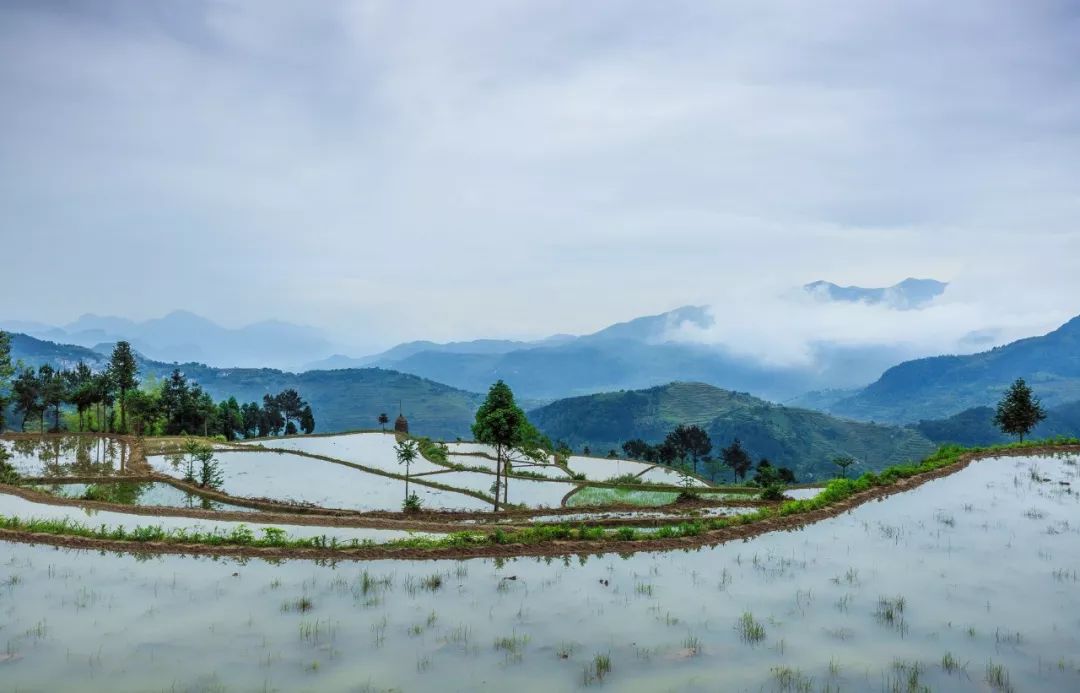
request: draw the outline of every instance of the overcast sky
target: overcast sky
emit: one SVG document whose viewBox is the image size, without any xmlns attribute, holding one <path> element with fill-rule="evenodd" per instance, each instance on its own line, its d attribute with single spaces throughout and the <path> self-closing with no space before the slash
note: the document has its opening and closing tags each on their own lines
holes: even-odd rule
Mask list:
<svg viewBox="0 0 1080 693">
<path fill-rule="evenodd" d="M 8 1 L 0 5 L 0 234 L 2 317 L 61 323 L 88 312 L 146 318 L 184 307 L 231 326 L 271 317 L 319 326 L 356 345 L 420 337 L 440 339 L 590 331 L 611 322 L 687 304 L 712 304 L 724 327 L 706 338 L 743 341 L 750 350 L 812 338 L 937 340 L 986 326 L 1038 331 L 1080 312 L 1080 15 L 1075 2 L 987 0 L 665 2 L 442 2 L 204 2 Z M 813 312 L 787 291 L 815 278 L 882 287 L 911 275 L 953 281 L 939 308 L 900 316 L 879 311 Z"/>
</svg>

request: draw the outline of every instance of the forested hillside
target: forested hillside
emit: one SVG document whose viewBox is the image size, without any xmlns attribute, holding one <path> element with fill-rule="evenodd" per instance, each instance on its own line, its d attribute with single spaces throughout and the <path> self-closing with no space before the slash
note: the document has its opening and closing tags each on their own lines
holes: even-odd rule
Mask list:
<svg viewBox="0 0 1080 693">
<path fill-rule="evenodd" d="M 697 424 L 708 432 L 714 444 L 714 452 L 738 437 L 755 458 L 768 457 L 775 465 L 791 467 L 802 480 L 832 476 L 835 471 L 831 460 L 840 455 L 851 455 L 859 460 L 863 469 L 877 469 L 900 462 L 921 458 L 933 449 L 933 444 L 918 432 L 910 429 L 845 420 L 818 412 L 775 405 L 747 394 L 727 391 L 700 383 L 677 382 L 644 390 L 605 393 L 561 400 L 529 412 L 530 419 L 552 439 L 563 440 L 579 451 L 586 444 L 596 453 L 602 454 L 611 449 L 618 450 L 624 441 L 635 438 L 658 444 L 677 424 Z"/>
<path fill-rule="evenodd" d="M 942 356 L 905 362 L 886 371 L 879 380 L 855 395 L 838 401 L 829 408 L 830 412 L 859 419 L 903 423 L 948 417 L 974 407 L 993 406 L 1008 386 L 1017 378 L 1024 378 L 1048 406 L 1055 406 L 1080 399 L 1080 316 L 1047 335 L 1020 340 L 986 352 L 963 356 Z"/>
</svg>

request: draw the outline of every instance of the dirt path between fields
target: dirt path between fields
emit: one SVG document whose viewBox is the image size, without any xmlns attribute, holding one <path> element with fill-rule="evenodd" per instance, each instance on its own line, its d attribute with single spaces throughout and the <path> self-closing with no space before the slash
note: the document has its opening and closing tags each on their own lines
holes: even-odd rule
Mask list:
<svg viewBox="0 0 1080 693">
<path fill-rule="evenodd" d="M 696 536 L 673 538 L 639 539 L 625 542 L 611 539 L 597 540 L 555 540 L 532 544 L 481 544 L 463 547 L 421 548 L 372 545 L 353 548 L 288 548 L 121 541 L 0 529 L 0 540 L 25 543 L 136 554 L 159 554 L 204 555 L 270 559 L 300 559 L 326 561 L 400 559 L 414 560 L 431 559 L 458 559 L 492 557 L 537 557 L 615 553 L 626 555 L 642 552 L 692 550 L 736 540 L 746 540 L 773 531 L 792 531 L 850 511 L 863 504 L 917 488 L 923 484 L 961 471 L 973 462 L 984 458 L 1024 457 L 1078 452 L 1078 446 L 1044 446 L 967 454 L 951 465 L 898 481 L 892 485 L 873 488 L 818 510 L 708 531 Z M 468 528 L 480 531 L 487 525 L 476 525 Z M 452 531 L 464 529 L 461 525 L 454 525 Z M 215 518 L 222 519 L 221 513 L 214 513 Z"/>
</svg>

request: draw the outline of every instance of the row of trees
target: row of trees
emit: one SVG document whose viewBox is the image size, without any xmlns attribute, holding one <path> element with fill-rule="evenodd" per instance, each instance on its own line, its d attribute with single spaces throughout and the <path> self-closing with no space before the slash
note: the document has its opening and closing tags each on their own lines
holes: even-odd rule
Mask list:
<svg viewBox="0 0 1080 693">
<path fill-rule="evenodd" d="M 11 360 L 11 343 L 9 335 L 0 330 L 0 433 L 5 429 L 5 414 L 10 398 L 11 379 L 15 371 L 15 367 Z"/>
<path fill-rule="evenodd" d="M 121 341 L 116 344 L 107 367 L 97 372 L 81 361 L 72 369 L 58 370 L 47 364 L 37 368 L 11 363 L 9 336 L 0 331 L 0 431 L 5 425 L 3 414 L 9 404 L 21 419 L 21 429 L 25 431 L 28 421 L 36 419 L 41 431 L 47 431 L 47 418 L 53 431 L 63 430 L 62 413 L 74 410 L 79 431 L 134 433 L 138 435 L 168 435 L 199 434 L 207 436 L 223 435 L 228 440 L 315 431 L 315 420 L 310 405 L 292 388 L 275 395 L 265 394 L 261 402 L 240 403 L 233 397 L 218 403 L 196 383 L 189 381 L 178 368 L 160 384 L 149 378 L 140 388 L 137 361 L 129 343 Z"/>
<path fill-rule="evenodd" d="M 679 425 L 669 432 L 661 443 L 653 445 L 641 439 L 631 439 L 622 445 L 623 452 L 628 458 L 669 466 L 691 469 L 695 474 L 699 474 L 699 467 L 704 466 L 710 477 L 715 479 L 723 465 L 731 469 L 736 480 L 745 480 L 752 469 L 755 470 L 754 481 L 764 486 L 776 483 L 796 483 L 796 478 L 792 470 L 786 467 L 776 467 L 766 458 L 761 458 L 755 466 L 751 456 L 736 437 L 730 445 L 721 449 L 717 457 L 712 456 L 713 444 L 707 432 L 698 425 Z"/>
<path fill-rule="evenodd" d="M 260 402 L 239 403 L 234 396 L 217 403 L 196 383 L 189 381 L 179 368 L 157 387 L 151 382 L 136 392 L 138 416 L 135 422 L 137 434 L 160 434 L 169 435 L 200 434 L 208 436 L 220 435 L 228 439 L 291 435 L 301 432 L 309 434 L 315 430 L 315 419 L 310 405 L 293 389 L 287 389 L 275 395 L 265 394 Z"/>
</svg>

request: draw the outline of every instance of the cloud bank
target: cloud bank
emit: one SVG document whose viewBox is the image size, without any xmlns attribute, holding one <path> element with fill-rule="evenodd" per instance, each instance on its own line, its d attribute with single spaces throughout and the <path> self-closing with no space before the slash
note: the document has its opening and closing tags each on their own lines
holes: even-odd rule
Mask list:
<svg viewBox="0 0 1080 693">
<path fill-rule="evenodd" d="M 554 332 L 587 332 L 618 320 L 690 303 L 715 306 L 719 332 L 700 336 L 781 361 L 804 359 L 815 341 L 900 340 L 927 349 L 955 344 L 970 330 L 1039 330 L 1080 311 L 1080 214 L 1080 83 L 1080 18 L 1071 3 L 795 1 L 699 3 L 463 2 L 104 2 L 87 3 L 13 2 L 0 6 L 0 207 L 0 245 L 6 258 L 0 310 L 8 318 L 64 322 L 85 311 L 145 318 L 182 306 L 231 326 L 271 317 L 322 326 L 360 350 L 408 338 L 535 337 Z M 782 292 L 814 279 L 879 287 L 908 276 L 926 276 L 954 282 L 941 304 L 903 317 L 884 310 L 803 304 Z"/>
</svg>

